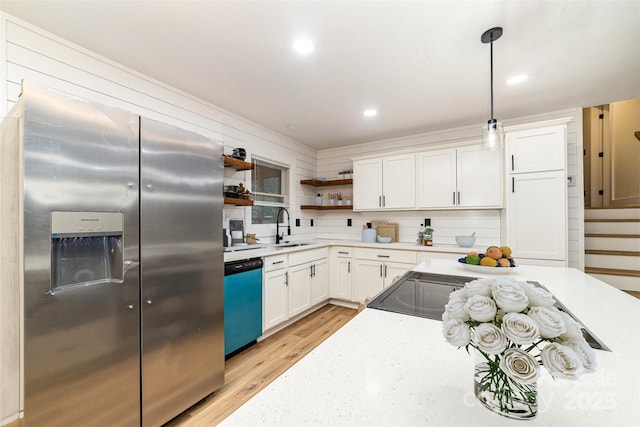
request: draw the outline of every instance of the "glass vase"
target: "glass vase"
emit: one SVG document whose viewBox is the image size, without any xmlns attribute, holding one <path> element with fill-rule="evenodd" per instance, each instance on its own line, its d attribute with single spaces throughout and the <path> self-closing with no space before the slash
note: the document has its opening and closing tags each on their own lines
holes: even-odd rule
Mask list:
<svg viewBox="0 0 640 427">
<path fill-rule="evenodd" d="M 496 356 L 484 354 L 476 350 L 474 376 L 474 392 L 478 400 L 488 409 L 507 418 L 524 420 L 536 418 L 537 412 L 537 383 L 523 384 L 515 381 L 506 376 L 499 367 L 499 362 L 501 355 Z"/>
</svg>

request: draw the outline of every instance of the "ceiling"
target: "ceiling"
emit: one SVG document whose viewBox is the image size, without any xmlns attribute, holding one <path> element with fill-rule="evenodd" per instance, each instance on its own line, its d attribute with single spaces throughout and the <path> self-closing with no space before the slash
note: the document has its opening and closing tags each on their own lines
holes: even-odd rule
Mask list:
<svg viewBox="0 0 640 427">
<path fill-rule="evenodd" d="M 489 45 L 480 42 L 481 33 L 493 26 L 502 26 L 505 34 L 494 43 L 495 116 L 502 120 L 574 107 L 587 106 L 640 97 L 640 1 L 196 1 L 27 1 L 1 0 L 0 9 L 81 46 L 305 144 L 320 149 L 461 126 L 482 125 L 490 118 L 490 96 Z M 304 34 L 315 41 L 315 51 L 304 57 L 295 54 L 290 47 L 294 37 Z M 529 74 L 529 79 L 520 85 L 508 86 L 505 79 L 519 73 Z M 366 118 L 361 114 L 365 108 L 377 108 L 378 116 Z"/>
</svg>

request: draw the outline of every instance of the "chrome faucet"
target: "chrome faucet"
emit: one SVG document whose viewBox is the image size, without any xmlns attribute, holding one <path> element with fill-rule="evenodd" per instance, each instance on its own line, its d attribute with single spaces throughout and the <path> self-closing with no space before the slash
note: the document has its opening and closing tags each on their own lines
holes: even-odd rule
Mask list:
<svg viewBox="0 0 640 427">
<path fill-rule="evenodd" d="M 278 211 L 276 218 L 276 233 L 275 240 L 276 244 L 277 244 L 281 243 L 279 242 L 284 239 L 284 232 L 282 237 L 280 236 L 279 229 L 279 221 L 280 215 L 282 211 L 286 212 L 287 216 L 287 235 L 291 235 L 290 216 L 290 215 L 287 209 L 283 207 L 281 207 Z"/>
</svg>

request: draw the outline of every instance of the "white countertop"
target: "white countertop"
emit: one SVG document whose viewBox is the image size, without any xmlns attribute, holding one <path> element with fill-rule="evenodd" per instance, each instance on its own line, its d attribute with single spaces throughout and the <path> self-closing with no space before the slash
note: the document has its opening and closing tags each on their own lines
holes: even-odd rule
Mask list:
<svg viewBox="0 0 640 427">
<path fill-rule="evenodd" d="M 261 257 L 317 248 L 321 247 L 342 246 L 372 248 L 416 251 L 428 253 L 429 252 L 439 252 L 459 254 L 461 255 L 466 254 L 470 251 L 483 252 L 487 248 L 483 246 L 465 247 L 454 245 L 439 244 L 434 246 L 420 246 L 415 243 L 406 243 L 402 242 L 392 243 L 365 243 L 355 240 L 342 240 L 316 239 L 314 240 L 308 240 L 300 243 L 308 243 L 303 246 L 287 247 L 277 247 L 273 244 L 267 245 L 257 245 L 259 248 L 251 249 L 237 250 L 224 253 L 224 261 L 226 262 L 251 258 Z"/>
<path fill-rule="evenodd" d="M 561 426 L 640 426 L 640 331 L 640 301 L 575 269 L 551 267 L 520 266 L 506 277 L 539 281 L 551 291 L 599 338 L 611 348 L 612 352 L 597 351 L 597 373 L 584 375 L 577 381 L 553 380 L 544 369 L 538 384 L 538 417 L 530 421 L 514 421 L 493 413 L 480 405 L 473 393 L 473 357 L 447 343 L 441 335 L 441 322 L 367 308 L 220 424 L 229 426 L 380 425 L 407 426 L 421 425 L 440 426 L 502 425 Z M 453 261 L 431 259 L 420 264 L 415 270 L 478 277 Z"/>
</svg>

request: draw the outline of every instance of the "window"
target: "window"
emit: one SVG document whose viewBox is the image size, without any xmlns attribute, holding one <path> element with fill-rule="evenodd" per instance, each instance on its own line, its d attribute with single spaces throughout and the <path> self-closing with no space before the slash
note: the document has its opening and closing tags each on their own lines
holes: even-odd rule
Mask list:
<svg viewBox="0 0 640 427">
<path fill-rule="evenodd" d="M 276 224 L 276 217 L 279 207 L 288 207 L 288 178 L 289 168 L 262 160 L 253 158 L 254 167 L 252 174 L 252 190 L 254 202 L 252 209 L 252 224 Z"/>
</svg>

